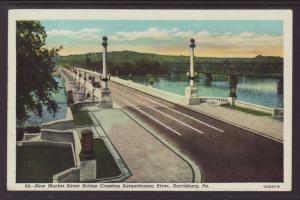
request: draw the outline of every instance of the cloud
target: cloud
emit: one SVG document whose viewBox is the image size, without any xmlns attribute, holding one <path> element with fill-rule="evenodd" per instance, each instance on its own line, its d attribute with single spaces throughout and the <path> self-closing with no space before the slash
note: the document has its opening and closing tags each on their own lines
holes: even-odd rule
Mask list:
<svg viewBox="0 0 300 200">
<path fill-rule="evenodd" d="M 221 56 L 238 56 L 251 57 L 259 54 L 266 55 L 275 55 L 282 56 L 283 50 L 283 36 L 281 35 L 259 34 L 251 32 L 234 33 L 230 32 L 221 33 L 204 30 L 195 31 L 189 30 L 184 31 L 177 28 L 162 28 L 152 27 L 145 30 L 139 31 L 121 31 L 112 33 L 108 35 L 110 50 L 129 50 L 153 52 L 164 54 L 175 54 L 177 55 L 189 53 L 188 48 L 190 38 L 195 38 L 197 48 L 195 52 L 201 56 Z M 89 29 L 81 29 L 76 31 L 64 29 L 56 29 L 47 31 L 48 36 L 54 40 L 62 38 L 63 40 L 70 39 L 64 46 L 65 47 L 64 54 L 80 52 L 100 51 L 99 45 L 91 44 L 91 41 L 101 41 L 101 30 L 96 28 L 91 28 Z M 81 45 L 88 45 L 84 47 L 78 46 L 75 48 L 72 47 L 80 41 L 82 41 Z M 73 44 L 73 40 L 78 40 L 78 41 Z"/>
<path fill-rule="evenodd" d="M 169 29 L 161 29 L 153 27 L 147 30 L 143 31 L 139 31 L 123 32 L 117 32 L 111 36 L 110 35 L 110 39 L 118 41 L 126 40 L 129 41 L 141 39 L 150 39 L 163 40 L 167 40 L 174 39 L 169 36 L 172 35 L 177 34 L 181 34 L 181 33 L 177 28 Z"/>
<path fill-rule="evenodd" d="M 92 28 L 84 28 L 86 29 L 81 29 L 77 31 L 62 29 L 56 29 L 48 31 L 47 30 L 47 35 L 50 37 L 64 37 L 74 39 L 91 40 L 100 39 L 100 35 L 99 34 L 101 30 L 102 29 Z"/>
<path fill-rule="evenodd" d="M 221 48 L 219 47 L 228 48 L 249 48 L 254 47 L 267 46 L 282 47 L 283 40 L 282 36 L 274 36 L 267 34 L 258 34 L 250 32 L 243 32 L 238 34 L 234 34 L 230 32 L 222 33 L 211 33 L 205 30 L 197 32 L 189 31 L 181 31 L 176 28 L 171 29 L 159 28 L 152 27 L 144 31 L 118 32 L 109 36 L 110 39 L 116 41 L 130 41 L 147 39 L 151 39 L 161 41 L 179 40 L 178 44 L 182 45 L 181 44 L 186 41 L 189 41 L 190 38 L 195 38 L 197 44 L 203 47 L 208 48 Z"/>
</svg>

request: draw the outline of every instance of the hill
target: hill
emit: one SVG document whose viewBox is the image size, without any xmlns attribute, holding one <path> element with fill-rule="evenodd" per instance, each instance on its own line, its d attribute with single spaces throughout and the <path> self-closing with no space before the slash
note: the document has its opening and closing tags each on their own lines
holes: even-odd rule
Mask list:
<svg viewBox="0 0 300 200">
<path fill-rule="evenodd" d="M 115 72 L 122 74 L 135 73 L 139 74 L 156 73 L 164 73 L 173 69 L 174 67 L 174 63 L 179 63 L 184 65 L 184 70 L 188 70 L 189 56 L 178 56 L 162 55 L 151 53 L 142 53 L 130 51 L 114 51 L 112 52 L 108 52 L 107 58 L 108 62 L 109 71 L 113 73 Z M 65 56 L 58 56 L 53 59 L 57 65 L 70 66 L 79 66 L 93 69 L 102 67 L 102 53 L 88 53 L 86 54 L 73 55 Z M 267 56 L 263 56 L 259 55 L 253 58 L 228 58 L 206 57 L 195 57 L 195 63 L 196 67 L 203 63 L 223 63 L 227 62 L 234 64 L 234 63 L 257 64 L 267 64 L 265 63 L 276 64 L 283 65 L 283 58 L 279 57 Z M 279 67 L 275 71 L 280 71 Z"/>
</svg>

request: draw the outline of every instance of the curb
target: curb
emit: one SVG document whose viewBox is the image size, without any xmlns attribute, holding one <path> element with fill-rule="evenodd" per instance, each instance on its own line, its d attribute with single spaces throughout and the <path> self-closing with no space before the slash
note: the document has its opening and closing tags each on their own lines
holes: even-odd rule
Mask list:
<svg viewBox="0 0 300 200">
<path fill-rule="evenodd" d="M 109 183 L 110 182 L 122 182 L 129 178 L 132 174 L 121 155 L 111 141 L 108 136 L 104 129 L 92 112 L 88 112 L 90 118 L 94 118 L 97 123 L 98 124 L 94 124 L 95 130 L 98 135 L 100 139 L 102 139 L 106 146 L 109 151 L 114 159 L 114 160 L 121 172 L 121 174 L 117 176 L 97 179 L 97 182 Z M 101 136 L 99 132 L 97 131 L 96 127 L 100 127 L 105 135 L 106 136 Z"/>
<path fill-rule="evenodd" d="M 161 137 L 156 134 L 154 130 L 149 127 L 141 120 L 134 116 L 134 114 L 132 114 L 125 110 L 121 108 L 119 109 L 136 123 L 143 128 L 153 136 L 164 145 L 169 149 L 172 151 L 188 164 L 192 171 L 193 175 L 192 182 L 196 183 L 200 183 L 202 182 L 202 178 L 201 174 L 200 169 L 195 163 L 195 162 L 182 153 L 175 147 L 170 144 Z"/>
</svg>

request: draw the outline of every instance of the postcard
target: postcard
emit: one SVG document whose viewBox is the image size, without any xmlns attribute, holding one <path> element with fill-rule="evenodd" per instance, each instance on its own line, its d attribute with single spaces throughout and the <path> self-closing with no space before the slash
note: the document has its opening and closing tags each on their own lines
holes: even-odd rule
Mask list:
<svg viewBox="0 0 300 200">
<path fill-rule="evenodd" d="M 188 10 L 114 9 L 10 9 L 8 15 L 8 93 L 7 188 L 11 191 L 292 191 L 292 162 L 292 20 L 293 14 L 291 10 Z"/>
</svg>

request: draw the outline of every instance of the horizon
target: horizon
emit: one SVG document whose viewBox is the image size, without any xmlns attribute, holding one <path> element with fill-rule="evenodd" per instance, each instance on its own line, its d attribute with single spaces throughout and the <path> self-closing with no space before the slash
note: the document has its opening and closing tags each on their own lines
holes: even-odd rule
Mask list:
<svg viewBox="0 0 300 200">
<path fill-rule="evenodd" d="M 121 50 L 119 51 L 107 51 L 107 53 L 120 52 L 129 52 L 133 53 L 148 54 L 153 54 L 161 56 L 179 56 L 188 57 L 191 55 L 171 55 L 163 54 L 148 52 L 142 52 L 126 50 Z M 193 56 L 196 58 L 228 58 L 235 59 L 235 58 L 239 59 L 246 58 L 244 59 L 254 58 L 258 56 L 271 57 L 275 57 L 284 58 L 281 56 L 267 56 L 261 55 L 257 55 L 253 57 L 215 57 L 199 56 Z M 58 55 L 58 57 L 76 56 L 91 54 L 98 54 L 96 53 L 102 54 L 102 51 L 98 52 L 91 52 L 75 54 L 65 55 Z"/>
</svg>

